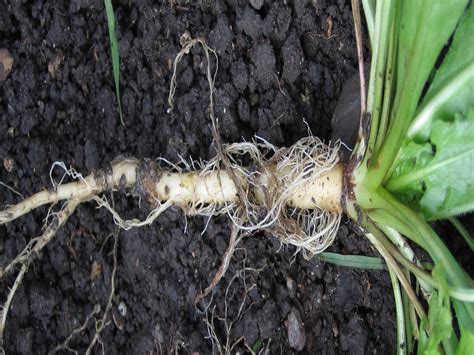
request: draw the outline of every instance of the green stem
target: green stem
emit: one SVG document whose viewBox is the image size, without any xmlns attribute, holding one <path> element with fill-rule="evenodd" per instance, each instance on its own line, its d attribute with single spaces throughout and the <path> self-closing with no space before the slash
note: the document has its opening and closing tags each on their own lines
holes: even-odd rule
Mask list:
<svg viewBox="0 0 474 355">
<path fill-rule="evenodd" d="M 390 37 L 394 15 L 394 3 L 390 0 L 377 3 L 376 10 L 376 35 L 375 42 L 377 46 L 374 50 L 369 83 L 367 105 L 367 110 L 371 115 L 371 122 L 370 133 L 367 150 L 370 154 L 366 154 L 366 159 L 371 159 L 371 154 L 375 152 L 375 146 L 377 138 L 379 135 L 380 120 L 382 112 L 381 105 L 384 92 L 384 80 L 376 80 L 385 77 L 386 66 L 390 43 Z"/>
<path fill-rule="evenodd" d="M 397 154 L 411 122 L 412 116 L 416 108 L 416 101 L 413 100 L 413 88 L 417 87 L 416 83 L 420 82 L 420 68 L 422 64 L 422 56 L 415 54 L 424 49 L 414 46 L 409 51 L 406 63 L 400 63 L 400 65 L 404 65 L 408 70 L 402 82 L 397 83 L 399 95 L 396 96 L 392 109 L 392 117 L 390 126 L 386 135 L 382 138 L 384 141 L 380 149 L 377 153 L 376 160 L 373 165 L 374 168 L 370 170 L 367 177 L 371 187 L 375 188 L 381 185 Z M 435 5 L 426 2 L 427 10 L 421 12 L 419 23 L 414 34 L 413 43 L 424 43 L 422 40 L 426 31 L 431 30 L 423 26 L 431 14 L 430 8 Z"/>
<path fill-rule="evenodd" d="M 379 128 L 377 134 L 374 152 L 378 152 L 385 138 L 385 135 L 389 124 L 391 104 L 393 99 L 392 97 L 393 91 L 393 84 L 395 57 L 395 47 L 396 43 L 395 41 L 396 21 L 392 18 L 396 18 L 395 13 L 397 6 L 394 11 L 391 11 L 392 17 L 388 37 L 388 53 L 387 55 L 385 75 L 383 89 L 383 93 L 382 112 L 381 112 Z"/>
<path fill-rule="evenodd" d="M 414 274 L 418 281 L 423 283 L 424 287 L 427 292 L 433 287 L 438 287 L 436 282 L 431 275 L 416 264 L 402 255 L 386 237 L 384 233 L 382 228 L 379 227 L 383 233 L 378 234 L 378 240 L 393 257 L 397 261 L 409 271 Z"/>
<path fill-rule="evenodd" d="M 417 239 L 421 242 L 421 246 L 426 249 L 435 262 L 436 263 L 441 263 L 446 271 L 447 275 L 450 275 L 450 280 L 454 286 L 463 287 L 469 287 L 473 280 L 467 280 L 463 270 L 439 237 L 427 223 L 412 210 L 400 202 L 384 188 L 380 188 L 378 192 L 381 198 L 388 202 L 392 206 L 391 211 L 399 220 L 403 220 L 405 224 L 409 226 L 418 237 Z"/>
<path fill-rule="evenodd" d="M 456 288 L 471 288 L 473 283 L 471 279 L 466 274 L 439 237 L 427 223 L 422 219 L 417 214 L 394 198 L 389 192 L 382 188 L 377 191 L 383 201 L 384 200 L 391 206 L 387 206 L 395 216 L 406 223 L 411 228 L 418 237 L 420 244 L 430 255 L 436 264 L 440 263 L 443 267 L 446 273 L 447 279 L 450 285 Z M 460 324 L 470 329 L 474 329 L 474 304 L 453 300 L 453 302 Z"/>
<path fill-rule="evenodd" d="M 389 269 L 389 273 L 393 288 L 395 304 L 397 324 L 397 354 L 402 355 L 406 354 L 406 344 L 407 340 L 406 333 L 406 323 L 404 309 L 399 282 L 395 273 L 390 267 Z"/>
<path fill-rule="evenodd" d="M 390 240 L 399 250 L 402 255 L 408 260 L 406 261 L 412 261 L 408 264 L 418 266 L 420 271 L 423 271 L 422 266 L 420 262 L 416 257 L 413 251 L 405 240 L 398 231 L 390 227 L 384 226 L 379 225 L 379 227 L 385 234 Z M 415 275 L 425 295 L 426 294 L 430 293 L 432 288 L 435 283 L 431 276 L 427 273 L 423 272 L 416 272 L 418 271 L 417 267 L 411 270 Z"/>
<path fill-rule="evenodd" d="M 374 12 L 375 4 L 373 0 L 362 0 L 363 7 L 366 20 L 366 23 L 369 35 L 370 43 L 373 48 L 374 29 L 375 25 Z"/>
<path fill-rule="evenodd" d="M 367 220 L 366 228 L 368 229 L 369 233 L 366 233 L 366 236 L 369 240 L 375 247 L 385 260 L 387 264 L 396 274 L 401 284 L 407 293 L 417 312 L 420 318 L 426 320 L 426 324 L 427 322 L 426 313 L 418 299 L 410 283 L 409 283 L 400 267 L 392 255 L 385 247 L 380 240 L 383 236 L 383 232 L 382 232 L 369 220 Z"/>
<path fill-rule="evenodd" d="M 104 0 L 108 25 L 109 36 L 111 51 L 111 56 L 113 71 L 113 75 L 115 87 L 116 97 L 118 105 L 118 110 L 121 123 L 125 128 L 123 116 L 121 100 L 120 95 L 120 60 L 118 44 L 115 28 L 115 16 L 113 6 L 111 0 Z"/>
<path fill-rule="evenodd" d="M 418 322 L 415 309 L 413 305 L 410 301 L 406 292 L 402 288 L 402 299 L 404 308 L 406 329 L 407 348 L 407 352 L 412 355 L 414 347 L 414 339 L 418 339 L 418 333 L 419 329 Z M 409 271 L 406 272 L 408 279 L 409 277 Z"/>
<path fill-rule="evenodd" d="M 398 232 L 406 236 L 417 243 L 420 244 L 418 239 L 416 235 L 410 227 L 404 222 L 389 212 L 385 209 L 376 209 L 368 213 L 369 217 L 378 224 L 388 226 Z M 408 258 L 411 260 L 413 258 Z"/>
</svg>

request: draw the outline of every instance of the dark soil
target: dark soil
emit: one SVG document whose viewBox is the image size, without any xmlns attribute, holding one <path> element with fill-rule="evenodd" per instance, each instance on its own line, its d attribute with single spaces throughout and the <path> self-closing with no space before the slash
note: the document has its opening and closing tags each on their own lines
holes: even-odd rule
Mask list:
<svg viewBox="0 0 474 355">
<path fill-rule="evenodd" d="M 107 23 L 102 0 L 38 1 L 4 1 L 0 3 L 0 48 L 8 48 L 14 59 L 12 71 L 0 86 L 0 157 L 5 166 L 0 169 L 0 180 L 26 196 L 51 185 L 49 174 L 53 162 L 61 160 L 84 174 L 106 166 L 118 155 L 176 160 L 178 156 L 208 159 L 214 155 L 207 113 L 208 87 L 204 74 L 206 62 L 201 50 L 195 47 L 179 66 L 179 79 L 174 112 L 167 114 L 167 99 L 172 61 L 180 49 L 180 38 L 187 30 L 194 37 L 203 36 L 219 56 L 219 69 L 216 80 L 216 113 L 221 122 L 221 135 L 226 142 L 237 142 L 258 135 L 279 146 L 289 145 L 307 134 L 306 120 L 314 134 L 327 140 L 331 137 L 330 121 L 344 81 L 356 71 L 356 52 L 349 1 L 247 1 L 239 0 L 190 2 L 186 1 L 114 1 L 121 58 L 121 90 L 125 127 L 119 122 L 111 68 Z M 283 247 L 270 235 L 261 233 L 243 241 L 226 275 L 216 289 L 208 314 L 213 310 L 215 331 L 222 344 L 227 340 L 223 322 L 226 289 L 234 275 L 245 266 L 263 271 L 248 271 L 232 284 L 227 299 L 229 322 L 235 317 L 246 287 L 256 284 L 247 295 L 244 312 L 230 332 L 230 344 L 243 337 L 233 352 L 267 347 L 270 353 L 289 353 L 301 348 L 304 353 L 393 353 L 395 340 L 395 318 L 391 285 L 386 272 L 353 270 L 325 264 L 315 259 L 306 262 L 292 247 Z M 206 218 L 185 217 L 179 209 L 169 210 L 150 227 L 119 233 L 116 291 L 108 325 L 100 337 L 105 353 L 147 354 L 174 351 L 207 354 L 214 350 L 202 315 L 194 307 L 194 296 L 209 284 L 227 247 L 231 223 L 226 217 L 212 218 L 205 233 Z M 104 308 L 110 291 L 114 224 L 109 213 L 89 202 L 80 207 L 30 268 L 10 310 L 5 337 L 7 353 L 47 353 L 82 324 L 97 303 Z M 0 229 L 0 264 L 5 265 L 35 236 L 40 234 L 47 209 L 42 208 Z M 374 255 L 369 243 L 344 224 L 332 249 L 344 253 Z M 127 218 L 147 215 L 134 199 L 117 194 L 112 197 L 118 210 Z M 73 337 L 69 346 L 84 353 L 96 330 L 91 321 L 85 330 Z M 4 187 L 0 191 L 1 204 L 13 204 L 20 198 Z M 14 280 L 14 274 L 2 280 L 0 294 L 2 302 Z M 52 175 L 59 178 L 59 168 Z"/>
</svg>

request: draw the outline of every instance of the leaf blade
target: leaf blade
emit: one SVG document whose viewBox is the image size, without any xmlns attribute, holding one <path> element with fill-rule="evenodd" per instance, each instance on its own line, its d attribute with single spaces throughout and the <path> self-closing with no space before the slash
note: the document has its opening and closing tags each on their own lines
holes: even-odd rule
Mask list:
<svg viewBox="0 0 474 355">
<path fill-rule="evenodd" d="M 429 135 L 432 123 L 435 118 L 439 118 L 446 119 L 455 112 L 462 112 L 466 109 L 474 105 L 474 35 L 474 5 L 469 7 L 461 18 L 448 51 L 441 65 L 437 71 L 431 83 L 428 91 L 420 106 L 421 108 L 409 129 L 408 134 L 408 138 L 426 139 Z"/>
<path fill-rule="evenodd" d="M 116 97 L 117 98 L 119 115 L 120 119 L 122 125 L 125 126 L 123 119 L 122 107 L 121 103 L 120 92 L 120 59 L 119 55 L 118 42 L 116 37 L 115 24 L 115 17 L 113 8 L 111 0 L 104 0 L 108 25 L 109 38 L 110 42 L 113 73 Z"/>
<path fill-rule="evenodd" d="M 452 122 L 437 120 L 433 123 L 429 142 L 420 144 L 413 142 L 409 142 L 402 147 L 400 160 L 391 178 L 387 183 L 386 187 L 404 201 L 422 211 L 426 218 L 430 220 L 444 218 L 470 211 L 474 209 L 474 110 L 470 110 L 466 117 L 457 116 Z"/>
<path fill-rule="evenodd" d="M 345 255 L 337 253 L 329 252 L 324 252 L 317 255 L 319 260 L 334 264 L 340 266 L 356 268 L 378 270 L 382 270 L 386 269 L 386 266 L 382 259 L 375 257 L 371 257 L 359 255 Z"/>
</svg>

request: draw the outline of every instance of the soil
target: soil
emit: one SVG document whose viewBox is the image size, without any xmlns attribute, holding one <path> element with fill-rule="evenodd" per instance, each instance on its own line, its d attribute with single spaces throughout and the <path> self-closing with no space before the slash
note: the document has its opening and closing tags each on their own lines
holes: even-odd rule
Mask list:
<svg viewBox="0 0 474 355">
<path fill-rule="evenodd" d="M 0 169 L 0 180 L 25 196 L 51 186 L 50 167 L 59 160 L 85 174 L 107 166 L 117 155 L 178 160 L 178 156 L 208 159 L 215 154 L 207 115 L 208 93 L 203 52 L 196 47 L 179 65 L 179 77 L 174 110 L 168 114 L 167 98 L 173 60 L 180 49 L 180 37 L 188 30 L 192 37 L 202 36 L 220 57 L 216 82 L 216 113 L 221 123 L 221 134 L 225 142 L 248 140 L 257 135 L 278 146 L 289 145 L 308 134 L 306 122 L 314 134 L 328 141 L 331 136 L 331 118 L 344 83 L 356 70 L 357 62 L 350 1 L 202 1 L 198 4 L 188 1 L 114 1 L 121 61 L 121 92 L 125 126 L 120 125 L 111 66 L 107 23 L 102 0 L 42 1 L 7 1 L 0 2 L 0 48 L 6 48 L 15 59 L 6 81 L 0 82 L 0 157 L 5 166 Z M 207 315 L 221 344 L 236 344 L 232 352 L 265 349 L 270 353 L 289 353 L 300 350 L 304 353 L 393 353 L 396 339 L 394 305 L 390 281 L 386 272 L 348 269 L 294 255 L 295 248 L 283 246 L 272 236 L 261 232 L 243 241 L 222 281 L 215 290 Z M 195 295 L 209 284 L 220 263 L 230 236 L 230 222 L 223 216 L 211 219 L 205 233 L 206 218 L 184 216 L 179 209 L 170 209 L 149 227 L 119 232 L 118 264 L 113 305 L 95 352 L 139 354 L 180 352 L 206 354 L 215 351 L 202 313 L 194 305 Z M 104 310 L 111 287 L 113 238 L 109 237 L 116 231 L 110 214 L 91 203 L 84 203 L 33 263 L 16 294 L 7 321 L 5 344 L 6 353 L 47 353 L 82 325 L 97 303 Z M 0 229 L 0 265 L 4 265 L 21 251 L 31 238 L 40 234 L 48 208 L 42 208 Z M 349 223 L 343 223 L 331 250 L 349 254 L 375 255 L 368 241 L 354 233 Z M 126 218 L 146 216 L 146 212 L 133 197 L 107 195 Z M 93 320 L 69 342 L 70 347 L 84 353 L 96 330 Z M 0 189 L 1 204 L 14 204 L 20 197 L 5 187 Z M 3 301 L 13 282 L 14 274 L 1 281 L 0 297 Z M 227 309 L 227 324 L 236 319 L 228 335 L 222 319 Z M 63 172 L 57 167 L 51 175 L 58 180 Z M 242 301 L 244 312 L 236 317 Z"/>
</svg>

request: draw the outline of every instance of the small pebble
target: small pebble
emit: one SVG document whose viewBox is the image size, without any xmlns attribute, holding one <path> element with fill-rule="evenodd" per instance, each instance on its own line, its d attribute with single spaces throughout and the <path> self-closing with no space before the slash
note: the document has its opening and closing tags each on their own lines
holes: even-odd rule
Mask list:
<svg viewBox="0 0 474 355">
<path fill-rule="evenodd" d="M 264 0 L 250 0 L 250 3 L 252 7 L 256 10 L 260 10 L 264 3 Z"/>
<path fill-rule="evenodd" d="M 118 310 L 120 314 L 122 317 L 126 317 L 127 313 L 127 307 L 125 303 L 126 302 L 121 301 L 118 306 Z"/>
<path fill-rule="evenodd" d="M 5 81 L 11 71 L 13 66 L 14 60 L 10 53 L 7 49 L 1 48 L 0 49 L 0 82 Z"/>
<path fill-rule="evenodd" d="M 65 56 L 61 53 L 59 53 L 52 59 L 48 62 L 48 72 L 51 78 L 55 78 L 56 76 L 56 74 L 60 66 L 63 62 L 65 58 Z"/>
<path fill-rule="evenodd" d="M 14 165 L 14 160 L 10 158 L 5 158 L 3 162 L 3 164 L 5 169 L 8 173 L 12 172 Z"/>
<path fill-rule="evenodd" d="M 99 262 L 95 261 L 93 261 L 91 268 L 90 276 L 90 280 L 93 281 L 95 281 L 102 273 L 102 266 Z"/>
<path fill-rule="evenodd" d="M 294 298 L 296 294 L 296 284 L 294 280 L 290 277 L 287 277 L 286 280 L 286 284 L 288 292 L 291 298 Z"/>
<path fill-rule="evenodd" d="M 191 41 L 192 39 L 190 32 L 187 29 L 180 37 L 180 43 L 181 47 L 184 47 L 187 43 Z"/>
<path fill-rule="evenodd" d="M 297 351 L 302 351 L 305 345 L 306 337 L 304 327 L 301 317 L 297 309 L 293 308 L 290 312 L 288 316 L 286 324 L 287 328 L 288 336 L 288 340 L 290 347 Z"/>
</svg>

